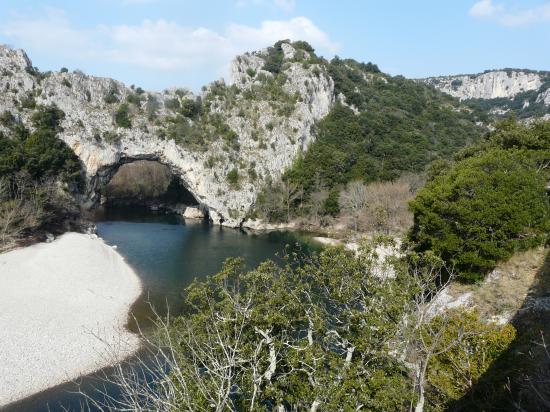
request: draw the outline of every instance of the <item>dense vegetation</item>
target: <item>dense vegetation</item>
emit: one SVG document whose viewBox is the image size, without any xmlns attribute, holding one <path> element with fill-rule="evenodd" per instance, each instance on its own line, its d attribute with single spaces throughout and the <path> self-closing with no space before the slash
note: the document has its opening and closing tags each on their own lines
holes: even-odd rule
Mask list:
<svg viewBox="0 0 550 412">
<path fill-rule="evenodd" d="M 31 133 L 8 112 L 4 112 L 1 119 L 2 125 L 8 129 L 7 135 L 0 133 L 0 175 L 10 178 L 21 172 L 28 173 L 33 180 L 50 177 L 59 178 L 68 183 L 76 183 L 80 178 L 80 169 L 78 161 L 73 152 L 61 140 L 57 139 L 56 134 L 65 113 L 54 107 L 39 107 L 32 116 L 32 123 L 35 130 Z"/>
<path fill-rule="evenodd" d="M 541 100 L 537 101 L 540 94 L 550 89 L 550 73 L 546 72 L 540 72 L 544 74 L 543 83 L 539 89 L 526 91 L 517 94 L 512 99 L 506 98 L 484 99 L 470 99 L 464 103 L 473 109 L 482 119 L 489 120 L 493 117 L 499 118 L 505 116 L 507 117 L 514 116 L 519 119 L 525 119 L 535 117 L 540 117 L 550 113 L 550 108 Z M 504 111 L 504 114 L 499 114 L 498 111 Z"/>
<path fill-rule="evenodd" d="M 486 140 L 465 150 L 457 156 L 457 161 L 438 169 L 425 187 L 411 204 L 415 222 L 410 237 L 416 251 L 432 250 L 442 257 L 451 267 L 458 271 L 463 281 L 478 281 L 495 266 L 497 261 L 507 259 L 516 251 L 530 248 L 545 242 L 550 225 L 550 213 L 546 188 L 549 174 L 547 169 L 550 158 L 550 123 L 546 122 L 525 126 L 508 121 L 501 124 Z"/>
<path fill-rule="evenodd" d="M 350 182 L 359 181 L 365 183 L 385 181 L 394 181 L 401 176 L 422 173 L 428 164 L 436 159 L 446 159 L 467 145 L 480 139 L 484 129 L 476 125 L 477 117 L 472 111 L 454 99 L 423 84 L 399 76 L 393 77 L 381 73 L 377 66 L 371 63 L 359 63 L 353 60 L 342 60 L 336 57 L 331 61 L 312 57 L 334 80 L 336 93 L 345 100 L 345 104 L 337 103 L 328 115 L 317 124 L 314 131 L 316 139 L 285 174 L 283 187 L 277 187 L 277 182 L 272 182 L 258 200 L 258 211 L 269 209 L 262 217 L 272 220 L 286 220 L 289 214 L 271 207 L 274 195 L 288 187 L 296 187 L 301 195 L 294 197 L 291 207 L 293 216 L 315 217 L 319 214 L 326 216 L 336 216 L 341 212 L 340 193 Z M 274 56 L 280 56 L 275 46 L 270 52 L 267 66 L 272 68 Z M 322 208 L 316 207 L 321 200 Z"/>
<path fill-rule="evenodd" d="M 318 255 L 290 257 L 286 265 L 280 266 L 268 261 L 249 271 L 245 270 L 240 259 L 229 259 L 220 272 L 204 281 L 196 281 L 185 290 L 185 312 L 168 323 L 161 323 L 159 346 L 153 364 L 147 360 L 148 373 L 156 377 L 147 387 L 138 377 L 125 374 L 121 368 L 120 384 L 126 399 L 113 410 L 259 410 L 338 410 L 407 411 L 422 401 L 433 410 L 441 410 L 446 404 L 467 391 L 487 369 L 491 361 L 500 354 L 514 335 L 513 327 L 486 326 L 475 316 L 458 312 L 440 316 L 427 316 L 429 305 L 423 305 L 425 294 L 434 292 L 432 286 L 438 265 L 434 259 L 428 270 L 406 265 L 404 260 L 393 260 L 380 270 L 374 251 L 375 244 L 364 244 L 358 254 L 339 248 L 328 248 Z M 425 365 L 427 373 L 418 375 L 414 365 Z M 165 367 L 171 370 L 167 378 L 164 373 Z M 451 362 L 456 359 L 462 360 L 458 365 Z"/>
<path fill-rule="evenodd" d="M 480 137 L 481 131 L 474 123 L 475 119 L 468 110 L 458 105 L 457 101 L 424 85 L 399 76 L 393 77 L 378 74 L 375 67 L 335 58 L 330 62 L 329 71 L 335 82 L 335 90 L 346 97 L 346 102 L 359 110 L 358 114 L 341 105 L 336 105 L 332 112 L 317 125 L 317 138 L 304 155 L 287 174 L 287 178 L 300 183 L 307 192 L 318 175 L 330 188 L 357 179 L 367 181 L 395 179 L 404 172 L 418 172 L 423 170 L 428 163 L 437 158 L 446 158 Z"/>
<path fill-rule="evenodd" d="M 58 186 L 57 182 L 65 185 L 68 190 L 78 190 L 81 180 L 80 165 L 77 157 L 65 143 L 56 137 L 65 114 L 56 107 L 37 107 L 31 118 L 34 131 L 30 131 L 9 112 L 4 112 L 0 119 L 6 133 L 0 133 L 0 249 L 9 247 L 21 236 L 46 224 L 50 224 L 73 208 L 72 201 L 64 198 L 64 190 Z"/>
</svg>

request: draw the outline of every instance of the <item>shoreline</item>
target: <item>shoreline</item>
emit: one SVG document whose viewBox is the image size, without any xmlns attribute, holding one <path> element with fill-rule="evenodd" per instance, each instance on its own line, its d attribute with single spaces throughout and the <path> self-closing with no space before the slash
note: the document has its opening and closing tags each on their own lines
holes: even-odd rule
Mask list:
<svg viewBox="0 0 550 412">
<path fill-rule="evenodd" d="M 137 352 L 142 347 L 139 337 L 127 329 L 130 309 L 142 292 L 142 284 L 136 273 L 114 249 L 95 235 L 68 232 L 50 243 L 41 243 L 0 254 L 0 330 L 0 409 L 59 385 L 96 372 L 122 361 Z"/>
</svg>

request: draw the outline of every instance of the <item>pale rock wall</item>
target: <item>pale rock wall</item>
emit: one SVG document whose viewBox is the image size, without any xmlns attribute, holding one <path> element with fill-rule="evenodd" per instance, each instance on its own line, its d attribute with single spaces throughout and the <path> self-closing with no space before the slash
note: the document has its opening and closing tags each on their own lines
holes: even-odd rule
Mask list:
<svg viewBox="0 0 550 412">
<path fill-rule="evenodd" d="M 538 73 L 519 71 L 510 71 L 498 70 L 475 75 L 467 75 L 436 77 L 425 79 L 425 82 L 444 92 L 461 100 L 475 99 L 512 98 L 522 92 L 539 89 L 542 84 L 542 76 Z"/>
<path fill-rule="evenodd" d="M 31 62 L 23 51 L 0 46 L 0 113 L 8 109 L 29 127 L 32 110 L 21 108 L 19 102 L 26 96 L 32 94 L 39 105 L 56 104 L 66 114 L 59 137 L 71 147 L 82 162 L 88 185 L 88 192 L 83 200 L 91 205 L 98 201 L 98 188 L 108 181 L 122 163 L 138 159 L 158 160 L 169 166 L 172 172 L 180 176 L 184 185 L 209 212 L 211 219 L 216 223 L 234 227 L 239 226 L 253 206 L 263 181 L 269 177 L 276 180 L 293 161 L 297 154 L 312 141 L 311 126 L 329 112 L 334 102 L 334 83 L 322 67 L 315 65 L 305 68 L 298 62 L 288 62 L 286 70 L 287 80 L 283 87 L 288 93 L 299 93 L 299 98 L 292 113 L 282 119 L 269 102 L 260 100 L 252 103 L 254 118 L 239 115 L 239 100 L 233 109 L 224 109 L 223 104 L 212 106 L 211 110 L 222 114 L 226 122 L 238 136 L 240 148 L 237 160 L 223 152 L 223 141 L 214 141 L 204 153 L 177 145 L 173 140 L 165 140 L 158 137 L 159 122 L 149 121 L 145 109 L 146 101 L 142 103 L 141 110 L 133 109 L 131 129 L 116 127 L 113 116 L 120 104 L 107 104 L 104 98 L 114 86 L 122 102 L 132 91 L 122 83 L 111 79 L 89 76 L 79 73 L 52 73 L 41 80 L 30 72 Z M 262 52 L 238 56 L 232 63 L 231 72 L 233 85 L 243 91 L 259 81 L 246 74 L 248 67 L 267 76 L 273 75 L 260 69 L 263 65 Z M 163 103 L 178 97 L 176 89 L 169 89 L 162 93 L 144 92 L 145 101 L 150 95 L 159 102 L 158 117 L 160 121 L 169 114 Z M 239 173 L 243 176 L 237 189 L 231 189 L 225 179 L 226 174 L 235 167 L 239 167 Z M 256 182 L 248 179 L 242 166 L 255 164 L 260 177 Z M 253 135 L 257 129 L 263 130 L 264 147 L 260 147 Z M 114 132 L 120 137 L 117 143 L 97 137 Z M 223 160 L 210 167 L 206 166 L 208 158 L 216 154 Z M 292 46 L 286 45 L 284 50 L 285 56 L 293 56 Z M 185 98 L 197 98 L 185 91 Z"/>
</svg>

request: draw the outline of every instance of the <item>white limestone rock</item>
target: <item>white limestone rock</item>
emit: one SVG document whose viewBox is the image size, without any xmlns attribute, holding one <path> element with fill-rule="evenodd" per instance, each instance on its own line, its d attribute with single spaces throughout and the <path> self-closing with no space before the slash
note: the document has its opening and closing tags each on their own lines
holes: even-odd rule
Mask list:
<svg viewBox="0 0 550 412">
<path fill-rule="evenodd" d="M 539 89 L 543 83 L 542 74 L 534 72 L 497 70 L 475 75 L 467 75 L 436 77 L 424 79 L 424 82 L 433 86 L 439 90 L 444 92 L 461 100 L 476 99 L 512 98 L 522 92 Z"/>
<path fill-rule="evenodd" d="M 183 213 L 183 217 L 186 219 L 203 219 L 205 216 L 204 212 L 199 208 L 197 207 L 187 207 Z"/>
<path fill-rule="evenodd" d="M 100 202 L 98 188 L 108 181 L 120 163 L 141 159 L 157 160 L 165 164 L 177 175 L 199 203 L 205 207 L 213 223 L 235 227 L 239 226 L 254 205 L 258 193 L 267 177 L 277 180 L 295 158 L 314 138 L 310 127 L 329 112 L 334 102 L 334 83 L 320 65 L 311 64 L 307 69 L 299 62 L 285 61 L 286 82 L 281 86 L 289 95 L 296 96 L 296 102 L 289 113 L 282 117 L 272 102 L 259 99 L 249 102 L 243 96 L 243 90 L 261 86 L 258 74 L 263 73 L 265 79 L 273 75 L 263 70 L 262 52 L 251 53 L 236 57 L 231 68 L 232 82 L 238 90 L 235 104 L 229 106 L 215 99 L 210 108 L 212 113 L 219 113 L 227 124 L 238 136 L 239 153 L 226 153 L 223 138 L 210 143 L 206 151 L 200 151 L 160 137 L 164 119 L 175 114 L 166 107 L 169 100 L 197 99 L 189 91 L 182 89 L 170 89 L 163 92 L 143 92 L 140 105 L 130 105 L 132 126 L 128 129 L 119 127 L 114 123 L 114 116 L 121 103 L 107 103 L 104 98 L 111 93 L 121 102 L 135 92 L 119 81 L 76 73 L 51 73 L 45 77 L 33 75 L 31 62 L 23 51 L 0 47 L 0 112 L 9 111 L 31 128 L 32 110 L 23 108 L 20 102 L 30 97 L 39 105 L 56 105 L 66 113 L 59 136 L 81 160 L 87 181 L 87 191 L 83 203 L 90 205 Z M 240 178 L 237 187 L 230 187 L 225 176 L 233 169 L 238 169 Z M 147 114 L 147 100 L 156 101 L 158 121 L 151 121 Z M 207 97 L 216 84 L 209 85 L 201 97 Z M 257 172 L 257 179 L 248 178 L 251 167 Z M 257 73 L 253 78 L 249 74 L 253 69 Z M 248 111 L 244 117 L 241 113 L 244 107 Z M 210 164 L 212 158 L 219 159 L 215 164 Z M 257 138 L 261 132 L 261 143 Z"/>
</svg>

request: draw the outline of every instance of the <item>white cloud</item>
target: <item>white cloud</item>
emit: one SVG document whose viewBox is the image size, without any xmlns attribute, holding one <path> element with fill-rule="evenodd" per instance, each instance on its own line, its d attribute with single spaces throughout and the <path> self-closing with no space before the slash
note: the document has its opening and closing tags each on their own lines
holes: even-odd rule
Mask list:
<svg viewBox="0 0 550 412">
<path fill-rule="evenodd" d="M 498 5 L 494 5 L 491 0 L 481 0 L 474 4 L 471 8 L 469 12 L 470 15 L 476 17 L 493 17 L 502 10 L 502 6 Z"/>
<path fill-rule="evenodd" d="M 259 6 L 260 5 L 267 6 L 265 5 L 273 6 L 287 12 L 293 11 L 296 5 L 296 0 L 237 0 L 235 4 L 239 7 L 245 7 L 251 5 Z"/>
<path fill-rule="evenodd" d="M 156 0 L 120 0 L 123 5 L 142 5 L 155 3 L 158 1 Z"/>
<path fill-rule="evenodd" d="M 224 31 L 218 31 L 203 27 L 190 27 L 166 20 L 146 20 L 136 25 L 101 25 L 89 30 L 74 28 L 63 11 L 48 9 L 41 17 L 35 18 L 16 16 L 6 23 L 0 25 L 0 32 L 18 47 L 31 48 L 56 56 L 87 61 L 101 59 L 101 61 L 126 64 L 135 68 L 150 69 L 162 71 L 213 70 L 219 75 L 227 74 L 228 63 L 237 54 L 266 47 L 281 39 L 304 40 L 309 42 L 323 53 L 334 54 L 338 47 L 327 35 L 306 17 L 296 17 L 288 20 L 268 21 L 262 22 L 259 27 L 231 23 Z"/>
<path fill-rule="evenodd" d="M 274 0 L 274 4 L 278 7 L 286 11 L 292 11 L 295 7 L 295 0 Z"/>
<path fill-rule="evenodd" d="M 550 22 L 550 2 L 545 2 L 539 6 L 530 8 L 518 9 L 512 9 L 502 4 L 496 4 L 491 0 L 479 0 L 469 9 L 469 14 L 476 18 L 483 18 L 493 20 L 504 26 L 511 27 L 527 26 L 540 23 Z"/>
</svg>

